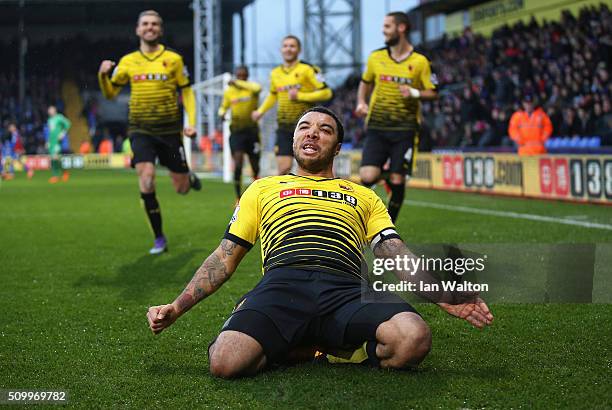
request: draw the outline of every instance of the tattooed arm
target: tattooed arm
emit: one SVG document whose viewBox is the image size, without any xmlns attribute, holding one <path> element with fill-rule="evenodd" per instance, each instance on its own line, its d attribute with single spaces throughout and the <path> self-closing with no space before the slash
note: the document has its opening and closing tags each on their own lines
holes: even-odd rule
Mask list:
<svg viewBox="0 0 612 410">
<path fill-rule="evenodd" d="M 394 273 L 401 281 L 411 282 L 416 284 L 416 294 L 437 305 L 449 314 L 467 321 L 476 327 L 481 328 L 492 323 L 493 316 L 485 302 L 475 293 L 445 292 L 440 280 L 425 270 L 419 269 L 414 272 L 408 272 L 401 270 L 395 270 Z M 399 238 L 391 238 L 377 243 L 374 248 L 374 254 L 377 258 L 394 259 L 398 256 L 403 259 L 405 255 L 409 259 L 417 258 Z M 421 290 L 425 284 L 432 285 L 428 288 L 433 290 L 427 291 Z"/>
<path fill-rule="evenodd" d="M 428 272 L 420 268 L 415 272 L 400 270 L 394 270 L 393 272 L 399 280 L 417 284 L 417 291 L 414 292 L 419 296 L 431 302 L 436 303 L 450 296 L 444 294 L 443 289 L 439 280 Z M 397 238 L 392 238 L 380 242 L 376 245 L 373 251 L 375 256 L 382 259 L 396 259 L 398 256 L 403 259 L 405 255 L 410 259 L 417 258 L 407 247 L 401 239 Z M 421 291 L 420 283 L 433 285 L 437 286 L 431 286 L 432 289 L 440 288 L 440 290 L 427 292 Z"/>
<path fill-rule="evenodd" d="M 224 238 L 218 248 L 205 260 L 181 294 L 170 304 L 150 307 L 147 314 L 150 329 L 156 334 L 168 327 L 182 315 L 203 299 L 210 295 L 220 288 L 224 282 L 229 279 L 248 250 L 242 246 Z"/>
</svg>

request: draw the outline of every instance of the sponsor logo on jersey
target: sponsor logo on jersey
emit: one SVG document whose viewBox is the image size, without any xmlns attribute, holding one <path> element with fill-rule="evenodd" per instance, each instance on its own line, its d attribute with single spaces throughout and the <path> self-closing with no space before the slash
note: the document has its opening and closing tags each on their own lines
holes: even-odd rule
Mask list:
<svg viewBox="0 0 612 410">
<path fill-rule="evenodd" d="M 236 98 L 231 100 L 231 103 L 234 104 L 242 102 L 246 102 L 251 101 L 252 98 L 250 96 L 246 96 L 244 97 Z"/>
<path fill-rule="evenodd" d="M 167 81 L 168 79 L 168 75 L 164 73 L 145 73 L 141 74 L 137 74 L 133 76 L 133 81 L 135 82 L 146 81 Z"/>
<path fill-rule="evenodd" d="M 339 192 L 302 188 L 293 188 L 280 191 L 279 196 L 281 199 L 294 196 L 302 196 L 315 197 L 323 199 L 327 199 L 339 201 L 343 201 L 353 207 L 357 205 L 357 199 L 350 195 Z"/>
<path fill-rule="evenodd" d="M 298 90 L 303 86 L 300 84 L 293 84 L 291 85 L 280 86 L 278 87 L 276 89 L 277 92 L 289 91 L 291 89 L 298 89 Z"/>
<path fill-rule="evenodd" d="M 380 81 L 387 82 L 392 82 L 400 84 L 412 84 L 414 79 L 402 77 L 397 76 L 393 76 L 381 74 L 379 78 L 380 78 Z"/>
</svg>

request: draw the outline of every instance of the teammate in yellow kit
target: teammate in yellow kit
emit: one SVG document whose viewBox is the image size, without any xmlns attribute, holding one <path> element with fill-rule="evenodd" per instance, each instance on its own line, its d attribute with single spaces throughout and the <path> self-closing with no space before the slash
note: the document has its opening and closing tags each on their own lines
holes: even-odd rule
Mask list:
<svg viewBox="0 0 612 410">
<path fill-rule="evenodd" d="M 259 174 L 260 144 L 258 124 L 251 118 L 251 114 L 258 106 L 261 87 L 258 83 L 247 81 L 249 73 L 247 67 L 241 66 L 235 69 L 235 79 L 231 80 L 224 94 L 222 103 L 217 114 L 224 120 L 227 112 L 231 108 L 230 145 L 234 163 L 234 182 L 237 199 L 241 197 L 241 180 L 244 154 L 248 155 L 253 173 L 253 178 L 257 179 Z"/>
<path fill-rule="evenodd" d="M 154 9 L 141 12 L 137 21 L 136 34 L 140 40 L 139 49 L 122 57 L 118 64 L 110 60 L 105 60 L 101 63 L 98 74 L 99 83 L 103 94 L 106 98 L 113 98 L 118 95 L 122 87 L 129 83 L 131 90 L 129 110 L 128 132 L 133 152 L 132 164 L 138 173 L 141 196 L 155 239 L 151 254 L 158 254 L 167 251 L 167 242 L 162 230 L 162 221 L 160 208 L 155 193 L 155 163 L 156 159 L 169 170 L 176 193 L 185 194 L 192 188 L 196 190 L 202 189 L 200 182 L 188 167 L 182 141 L 182 134 L 191 137 L 195 137 L 195 97 L 190 85 L 189 75 L 180 54 L 167 48 L 160 43 L 163 32 L 163 22 L 161 17 Z M 188 115 L 189 123 L 182 131 L 182 116 L 178 104 L 178 92 L 180 88 L 184 108 Z"/>
<path fill-rule="evenodd" d="M 392 220 L 395 222 L 404 199 L 406 176 L 411 174 L 414 156 L 418 145 L 418 137 L 420 118 L 420 101 L 437 98 L 436 86 L 437 80 L 431 72 L 430 64 L 426 57 L 416 52 L 408 39 L 410 24 L 407 14 L 401 12 L 388 13 L 384 20 L 383 31 L 386 46 L 371 53 L 358 90 L 356 113 L 361 116 L 366 116 L 367 133 L 363 149 L 360 177 L 363 184 L 369 187 L 380 179 L 384 164 L 390 159 L 389 169 L 390 173 L 386 182 L 391 192 L 388 207 Z"/>
<path fill-rule="evenodd" d="M 296 122 L 304 111 L 318 103 L 330 100 L 333 94 L 331 89 L 325 83 L 319 68 L 297 59 L 301 49 L 301 42 L 296 36 L 288 35 L 282 40 L 281 51 L 283 63 L 272 70 L 270 77 L 270 92 L 262 104 L 252 115 L 253 120 L 257 121 L 270 109 L 278 102 L 277 120 L 278 126 L 276 137 L 275 151 L 277 156 L 278 174 L 282 175 L 290 172 L 292 165 L 293 153 L 292 146 L 293 132 Z"/>
</svg>

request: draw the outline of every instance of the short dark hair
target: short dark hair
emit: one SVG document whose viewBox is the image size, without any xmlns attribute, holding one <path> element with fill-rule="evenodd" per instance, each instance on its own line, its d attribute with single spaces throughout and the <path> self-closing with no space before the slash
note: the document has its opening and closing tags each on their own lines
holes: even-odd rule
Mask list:
<svg viewBox="0 0 612 410">
<path fill-rule="evenodd" d="M 328 115 L 333 118 L 336 124 L 337 130 L 337 135 L 338 143 L 342 143 L 344 138 L 344 127 L 341 121 L 337 115 L 330 109 L 326 107 L 322 106 L 315 106 L 307 110 L 302 113 L 299 118 L 301 118 L 308 113 L 313 112 L 317 112 L 322 113 Z"/>
<path fill-rule="evenodd" d="M 299 49 L 301 50 L 301 43 L 300 39 L 296 36 L 292 34 L 289 34 L 284 37 L 282 41 L 284 42 L 287 39 L 294 39 L 297 43 Z"/>
<path fill-rule="evenodd" d="M 240 65 L 235 68 L 235 72 L 237 72 L 239 70 L 243 70 L 247 72 L 247 76 L 249 72 L 249 71 L 248 67 L 245 65 Z"/>
<path fill-rule="evenodd" d="M 397 12 L 391 12 L 386 15 L 386 16 L 393 17 L 395 22 L 397 25 L 402 24 L 404 24 L 406 28 L 406 32 L 405 33 L 407 37 L 410 33 L 411 27 L 411 23 L 408 15 L 404 12 L 399 11 Z"/>
<path fill-rule="evenodd" d="M 151 10 L 146 10 L 141 12 L 138 17 L 137 22 L 137 24 L 139 24 L 142 17 L 152 15 L 152 16 L 156 16 L 159 19 L 160 25 L 164 26 L 163 25 L 163 20 L 161 16 L 157 11 L 150 9 Z"/>
</svg>

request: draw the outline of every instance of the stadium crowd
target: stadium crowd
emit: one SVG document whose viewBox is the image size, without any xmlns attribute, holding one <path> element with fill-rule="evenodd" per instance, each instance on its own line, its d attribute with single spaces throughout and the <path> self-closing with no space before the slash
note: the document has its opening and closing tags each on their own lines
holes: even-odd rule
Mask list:
<svg viewBox="0 0 612 410">
<path fill-rule="evenodd" d="M 440 97 L 437 101 L 423 103 L 423 124 L 421 148 L 440 147 L 492 146 L 509 145 L 508 128 L 510 117 L 519 108 L 522 97 L 528 94 L 544 108 L 554 124 L 553 136 L 599 136 L 603 145 L 612 145 L 612 113 L 611 108 L 612 86 L 608 72 L 612 59 L 612 13 L 607 5 L 602 4 L 598 7 L 584 7 L 576 17 L 564 10 L 560 22 L 544 22 L 540 24 L 533 19 L 527 24 L 519 23 L 497 29 L 490 38 L 475 34 L 468 28 L 461 36 L 451 39 L 446 38 L 422 51 L 431 61 L 439 82 Z M 347 139 L 357 145 L 361 144 L 363 121 L 354 115 L 356 91 L 359 77 L 353 75 L 336 92 L 332 108 L 342 113 L 347 127 Z"/>
<path fill-rule="evenodd" d="M 563 10 L 560 22 L 530 22 L 500 27 L 489 38 L 473 33 L 468 27 L 460 37 L 443 39 L 424 48 L 422 52 L 429 57 L 439 82 L 440 99 L 423 103 L 423 122 L 421 149 L 436 147 L 483 147 L 511 145 L 508 135 L 508 126 L 511 115 L 519 108 L 522 96 L 529 95 L 546 111 L 554 126 L 553 136 L 599 136 L 603 145 L 612 145 L 612 87 L 609 70 L 612 59 L 612 14 L 608 5 L 602 4 L 598 7 L 584 7 L 576 17 Z M 118 148 L 122 140 L 121 127 L 112 122 L 106 124 L 99 118 L 103 109 L 95 98 L 98 88 L 95 75 L 99 61 L 105 56 L 122 55 L 126 50 L 126 42 L 113 39 L 90 40 L 82 36 L 61 40 L 51 40 L 29 47 L 26 62 L 26 91 L 23 103 L 19 101 L 15 39 L 0 43 L 0 54 L 5 62 L 0 69 L 0 122 L 4 135 L 10 122 L 16 121 L 26 153 L 44 153 L 46 106 L 54 104 L 63 112 L 64 103 L 61 96 L 61 82 L 68 77 L 73 78 L 84 93 L 83 114 L 88 122 L 93 145 L 97 148 L 102 140 L 111 138 Z M 347 129 L 346 142 L 360 147 L 364 135 L 363 120 L 354 114 L 359 75 L 353 75 L 335 90 L 331 108 L 342 114 Z M 185 52 L 186 65 L 191 66 L 192 55 Z M 190 45 L 182 45 L 185 50 L 190 50 Z"/>
<path fill-rule="evenodd" d="M 584 7 L 576 18 L 564 10 L 560 22 L 544 22 L 540 25 L 533 19 L 527 24 L 519 23 L 511 27 L 501 27 L 489 38 L 474 34 L 468 29 L 459 37 L 451 40 L 443 39 L 440 46 L 426 51 L 438 76 L 442 91 L 440 100 L 423 104 L 423 113 L 426 127 L 435 146 L 494 146 L 508 143 L 508 123 L 512 114 L 518 107 L 522 96 L 530 95 L 543 107 L 552 120 L 554 136 L 600 136 L 605 144 L 611 144 L 612 122 L 611 102 L 612 88 L 608 71 L 612 54 L 612 15 L 608 6 L 602 4 L 598 7 Z"/>
</svg>

